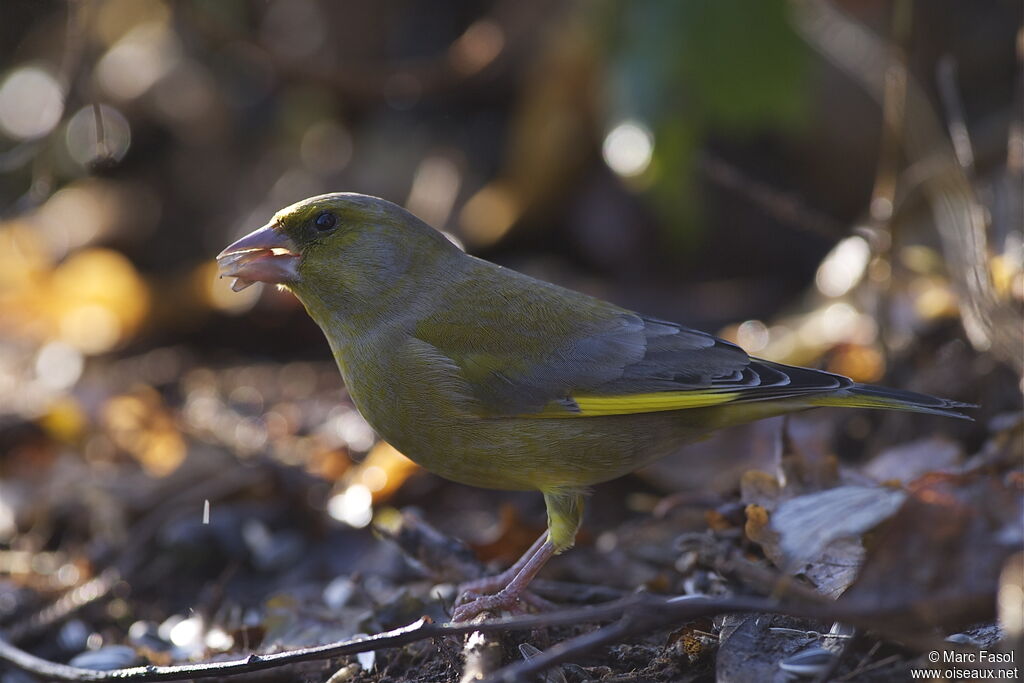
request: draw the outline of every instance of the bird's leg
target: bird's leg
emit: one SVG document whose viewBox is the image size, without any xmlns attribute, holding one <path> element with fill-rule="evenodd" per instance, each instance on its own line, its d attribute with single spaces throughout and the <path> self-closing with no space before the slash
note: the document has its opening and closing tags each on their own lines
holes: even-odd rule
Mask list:
<svg viewBox="0 0 1024 683">
<path fill-rule="evenodd" d="M 516 609 L 521 599 L 532 603 L 540 599 L 527 593 L 525 589 L 544 565 L 556 552 L 555 546 L 549 541 L 545 540 L 537 551 L 531 554 L 511 580 L 500 590 L 496 594 L 477 597 L 457 607 L 453 613 L 453 621 L 466 621 L 483 612 L 501 609 Z"/>
<path fill-rule="evenodd" d="M 551 557 L 572 545 L 582 517 L 583 503 L 582 493 L 577 491 L 544 493 L 548 514 L 548 532 L 540 537 L 510 570 L 490 579 L 484 579 L 473 582 L 479 589 L 490 590 L 503 586 L 496 594 L 477 597 L 469 590 L 464 590 L 459 599 L 468 598 L 468 602 L 458 605 L 453 613 L 453 621 L 466 621 L 483 612 L 518 608 L 521 601 L 540 607 L 547 607 L 548 603 L 526 591 L 527 586 Z"/>
<path fill-rule="evenodd" d="M 462 583 L 459 587 L 459 595 L 456 602 L 461 604 L 477 598 L 482 595 L 494 593 L 509 584 L 539 550 L 547 539 L 548 535 L 546 531 L 530 546 L 510 568 L 496 575 L 484 577 Z"/>
</svg>

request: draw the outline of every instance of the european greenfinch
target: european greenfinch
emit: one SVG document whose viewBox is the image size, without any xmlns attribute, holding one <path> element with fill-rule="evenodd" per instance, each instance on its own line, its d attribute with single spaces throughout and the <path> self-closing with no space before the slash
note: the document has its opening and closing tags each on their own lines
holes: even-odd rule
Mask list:
<svg viewBox="0 0 1024 683">
<path fill-rule="evenodd" d="M 455 481 L 485 488 L 541 491 L 547 504 L 548 530 L 508 572 L 464 586 L 453 617 L 462 621 L 485 611 L 520 607 L 520 600 L 537 601 L 525 588 L 549 558 L 573 545 L 589 487 L 635 470 L 716 429 L 818 406 L 881 408 L 959 417 L 966 404 L 905 391 L 860 384 L 840 375 L 756 359 L 728 341 L 541 281 L 466 254 L 436 230 L 395 204 L 360 194 L 340 193 L 312 197 L 281 210 L 267 225 L 231 244 L 218 257 L 222 275 L 235 277 L 235 290 L 258 281 L 280 285 L 293 293 L 324 332 L 355 406 L 384 439 L 428 470 Z"/>
</svg>

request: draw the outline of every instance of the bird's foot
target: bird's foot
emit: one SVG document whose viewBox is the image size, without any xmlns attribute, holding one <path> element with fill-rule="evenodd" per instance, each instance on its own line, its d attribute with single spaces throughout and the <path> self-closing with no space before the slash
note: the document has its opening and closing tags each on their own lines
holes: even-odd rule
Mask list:
<svg viewBox="0 0 1024 683">
<path fill-rule="evenodd" d="M 507 571 L 495 576 L 479 579 L 462 584 L 453 614 L 453 621 L 467 621 L 484 612 L 492 612 L 504 609 L 515 612 L 522 612 L 524 604 L 542 610 L 551 609 L 554 605 L 527 590 L 527 586 L 540 569 L 555 552 L 553 544 L 546 540 L 546 534 L 540 537 L 526 553 Z"/>
<path fill-rule="evenodd" d="M 503 572 L 494 575 L 463 582 L 458 587 L 458 594 L 455 605 L 460 605 L 487 595 L 495 594 L 507 586 L 515 577 L 518 572 L 519 567 L 513 567 Z"/>
<path fill-rule="evenodd" d="M 481 595 L 470 590 L 463 590 L 458 596 L 452 618 L 454 622 L 468 621 L 482 613 L 505 611 L 515 614 L 526 612 L 525 605 L 540 611 L 555 609 L 555 604 L 527 590 L 517 591 L 507 587 L 491 595 Z"/>
</svg>

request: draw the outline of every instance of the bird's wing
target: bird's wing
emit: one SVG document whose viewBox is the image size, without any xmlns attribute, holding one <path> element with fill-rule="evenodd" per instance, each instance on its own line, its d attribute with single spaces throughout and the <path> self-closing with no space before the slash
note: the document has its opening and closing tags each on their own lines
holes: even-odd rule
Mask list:
<svg viewBox="0 0 1024 683">
<path fill-rule="evenodd" d="M 789 398 L 831 392 L 851 386 L 853 382 L 848 378 L 816 370 L 782 365 L 749 357 L 742 349 L 722 339 L 669 322 L 640 316 L 646 350 L 640 360 L 624 365 L 620 378 L 592 387 L 580 387 L 570 392 L 564 400 L 548 404 L 536 417 L 562 417 L 610 415 L 665 411 L 714 406 L 727 403 Z"/>
<path fill-rule="evenodd" d="M 450 303 L 421 321 L 414 334 L 452 361 L 470 387 L 482 413 L 491 416 L 524 416 L 542 418 L 563 418 L 655 412 L 712 406 L 730 402 L 771 399 L 832 391 L 852 384 L 848 379 L 828 373 L 779 365 L 750 358 L 742 349 L 722 339 L 677 324 L 639 315 L 593 298 L 530 280 L 528 289 L 503 288 L 502 300 L 467 321 L 456 313 L 467 308 Z"/>
</svg>

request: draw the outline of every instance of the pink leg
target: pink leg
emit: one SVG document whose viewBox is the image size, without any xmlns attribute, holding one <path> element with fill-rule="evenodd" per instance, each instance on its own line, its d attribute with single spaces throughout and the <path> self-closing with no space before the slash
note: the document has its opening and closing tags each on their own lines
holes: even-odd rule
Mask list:
<svg viewBox="0 0 1024 683">
<path fill-rule="evenodd" d="M 512 569 L 519 568 L 513 577 L 497 594 L 478 597 L 457 607 L 453 613 L 453 621 L 466 621 L 483 612 L 501 609 L 512 609 L 517 608 L 521 599 L 534 603 L 538 598 L 524 594 L 525 589 L 544 565 L 556 552 L 555 547 L 550 541 L 544 540 L 546 535 L 537 541 L 541 545 L 535 549 L 531 548 Z"/>
<path fill-rule="evenodd" d="M 511 582 L 536 553 L 540 550 L 547 538 L 547 532 L 544 532 L 520 557 L 510 568 L 499 574 L 465 582 L 460 585 L 456 604 L 462 604 L 486 594 L 496 593 Z"/>
<path fill-rule="evenodd" d="M 481 613 L 502 609 L 519 610 L 523 602 L 542 609 L 551 608 L 551 604 L 527 591 L 527 587 L 539 571 L 553 555 L 572 546 L 580 523 L 583 510 L 583 490 L 566 489 L 545 491 L 544 495 L 548 516 L 548 529 L 510 570 L 490 579 L 483 579 L 464 585 L 453 614 L 453 621 L 466 621 Z M 476 590 L 493 591 L 500 588 L 494 595 L 478 596 Z"/>
</svg>

